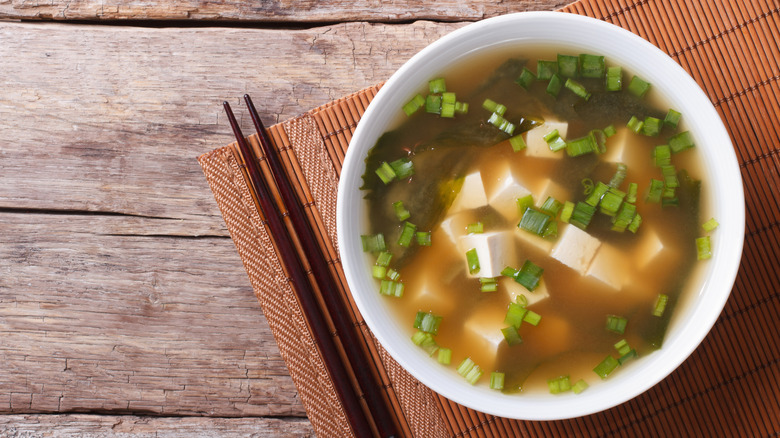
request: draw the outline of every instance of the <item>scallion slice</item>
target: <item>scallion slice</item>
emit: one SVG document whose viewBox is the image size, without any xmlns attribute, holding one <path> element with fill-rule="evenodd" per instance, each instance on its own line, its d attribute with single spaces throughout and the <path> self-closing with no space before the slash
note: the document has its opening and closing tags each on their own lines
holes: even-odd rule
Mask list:
<svg viewBox="0 0 780 438">
<path fill-rule="evenodd" d="M 439 348 L 431 334 L 422 331 L 418 331 L 413 334 L 412 338 L 412 342 L 416 345 L 422 348 L 429 356 L 433 356 L 434 352 L 435 354 Z"/>
<path fill-rule="evenodd" d="M 438 354 L 437 359 L 439 363 L 444 365 L 448 365 L 451 363 L 452 351 L 450 348 L 440 347 L 438 351 Z"/>
<path fill-rule="evenodd" d="M 558 222 L 553 220 L 549 222 L 544 231 L 542 235 L 543 238 L 549 239 L 553 239 L 557 238 L 558 234 Z"/>
<path fill-rule="evenodd" d="M 601 379 L 606 379 L 619 365 L 619 361 L 610 355 L 608 355 L 603 361 L 596 366 L 593 370 Z"/>
<path fill-rule="evenodd" d="M 414 166 L 412 161 L 408 158 L 401 158 L 389 163 L 390 166 L 393 170 L 396 175 L 396 178 L 400 180 L 406 179 L 414 174 Z"/>
<path fill-rule="evenodd" d="M 466 252 L 467 265 L 468 265 L 470 275 L 471 274 L 477 274 L 480 270 L 480 266 L 477 252 L 474 247 Z"/>
<path fill-rule="evenodd" d="M 387 273 L 387 278 L 393 281 L 399 281 L 400 279 L 400 273 L 392 268 L 388 268 Z"/>
<path fill-rule="evenodd" d="M 525 209 L 525 211 L 518 226 L 524 230 L 537 235 L 542 236 L 548 224 L 552 220 L 551 216 L 543 212 L 532 208 Z"/>
<path fill-rule="evenodd" d="M 482 107 L 487 110 L 500 116 L 504 115 L 506 110 L 506 106 L 498 103 L 490 99 L 485 99 L 483 102 Z"/>
<path fill-rule="evenodd" d="M 632 131 L 637 134 L 641 132 L 643 128 L 644 121 L 639 119 L 635 116 L 631 116 L 626 126 Z"/>
<path fill-rule="evenodd" d="M 664 189 L 664 182 L 656 179 L 651 179 L 649 190 L 645 200 L 650 203 L 657 203 L 661 202 L 662 197 Z"/>
<path fill-rule="evenodd" d="M 391 253 L 387 251 L 383 251 L 378 254 L 376 262 L 376 266 L 381 266 L 388 267 L 392 258 L 392 253 Z"/>
<path fill-rule="evenodd" d="M 400 298 L 403 294 L 404 288 L 404 284 L 399 281 L 392 280 L 388 279 L 385 279 L 380 282 L 380 294 L 390 296 L 398 297 Z"/>
<path fill-rule="evenodd" d="M 697 237 L 696 239 L 697 259 L 700 260 L 710 259 L 712 256 L 711 244 L 711 240 L 710 236 Z"/>
<path fill-rule="evenodd" d="M 568 156 L 575 157 L 594 152 L 598 152 L 600 149 L 593 131 L 591 131 L 588 135 L 566 142 L 566 149 Z"/>
<path fill-rule="evenodd" d="M 712 231 L 718 227 L 719 223 L 714 218 L 710 218 L 710 219 L 703 224 L 702 223 L 702 228 L 707 232 L 708 232 Z"/>
<path fill-rule="evenodd" d="M 527 195 L 517 199 L 516 202 L 518 208 L 519 216 L 522 217 L 526 210 L 534 206 L 534 200 L 532 194 Z"/>
<path fill-rule="evenodd" d="M 595 208 L 600 203 L 602 198 L 607 192 L 610 188 L 610 186 L 599 181 L 593 189 L 588 197 L 586 198 L 585 203 Z"/>
<path fill-rule="evenodd" d="M 551 140 L 547 142 L 549 149 L 554 152 L 564 149 L 566 147 L 566 143 L 564 139 L 558 135 L 557 135 Z M 557 129 L 556 131 L 555 129 L 556 135 L 557 133 Z"/>
<path fill-rule="evenodd" d="M 655 302 L 652 314 L 657 317 L 662 317 L 665 311 L 666 306 L 668 302 L 668 295 L 664 294 L 659 294 Z"/>
<path fill-rule="evenodd" d="M 622 68 L 618 66 L 615 66 L 607 68 L 605 83 L 606 81 L 605 87 L 607 91 L 618 91 L 622 90 Z"/>
<path fill-rule="evenodd" d="M 551 394 L 558 394 L 564 392 L 570 391 L 572 388 L 570 381 L 570 377 L 567 375 L 547 380 L 549 390 Z"/>
<path fill-rule="evenodd" d="M 436 315 L 431 312 L 427 312 L 419 311 L 417 313 L 414 325 L 414 328 L 418 329 L 426 333 L 429 333 L 433 335 L 436 335 L 442 320 L 442 316 Z"/>
<path fill-rule="evenodd" d="M 631 350 L 631 348 L 626 340 L 627 339 L 621 339 L 621 340 L 614 344 L 614 347 L 621 356 L 627 353 Z"/>
<path fill-rule="evenodd" d="M 554 218 L 556 217 L 558 213 L 561 209 L 563 205 L 561 202 L 550 196 L 545 201 L 540 207 L 541 211 L 548 214 Z"/>
<path fill-rule="evenodd" d="M 509 326 L 501 329 L 501 331 L 507 344 L 511 346 L 517 345 L 522 343 L 522 339 L 517 328 L 513 326 Z"/>
<path fill-rule="evenodd" d="M 467 102 L 456 102 L 454 108 L 456 114 L 466 114 L 468 113 L 469 105 Z"/>
<path fill-rule="evenodd" d="M 508 140 L 514 152 L 518 152 L 526 148 L 528 146 L 527 145 L 522 135 L 517 135 L 512 137 Z"/>
<path fill-rule="evenodd" d="M 465 378 L 470 384 L 474 385 L 479 379 L 482 375 L 482 371 L 479 366 L 475 364 L 473 360 L 469 356 L 460 363 L 457 369 L 458 374 Z"/>
<path fill-rule="evenodd" d="M 628 190 L 626 197 L 626 201 L 631 203 L 635 203 L 637 199 L 638 188 L 638 184 L 633 182 L 629 183 Z"/>
<path fill-rule="evenodd" d="M 422 107 L 425 105 L 426 100 L 422 95 L 418 94 L 409 101 L 402 108 L 404 112 L 407 116 L 410 116 L 418 111 Z"/>
<path fill-rule="evenodd" d="M 524 67 L 518 78 L 514 82 L 527 90 L 531 84 L 536 80 L 536 75 L 533 74 L 528 68 Z"/>
<path fill-rule="evenodd" d="M 537 60 L 537 80 L 547 80 L 551 79 L 553 75 L 557 73 L 558 69 L 558 65 L 557 61 L 541 60 Z"/>
<path fill-rule="evenodd" d="M 648 116 L 644 119 L 641 134 L 648 136 L 658 136 L 660 133 L 662 127 L 663 121 L 657 118 Z"/>
<path fill-rule="evenodd" d="M 580 97 L 586 101 L 591 97 L 591 93 L 587 90 L 585 86 L 579 82 L 570 78 L 565 81 L 564 86 L 571 91 L 576 95 Z"/>
<path fill-rule="evenodd" d="M 587 78 L 602 78 L 605 74 L 605 57 L 603 56 L 588 54 L 579 54 L 579 64 L 580 76 Z"/>
<path fill-rule="evenodd" d="M 480 284 L 480 292 L 493 292 L 497 291 L 498 285 L 496 278 L 484 277 L 479 278 Z"/>
<path fill-rule="evenodd" d="M 429 92 L 432 94 L 440 94 L 446 92 L 446 82 L 444 78 L 436 78 L 429 81 Z"/>
<path fill-rule="evenodd" d="M 524 315 L 523 321 L 530 324 L 534 326 L 537 326 L 541 320 L 541 315 L 531 310 L 528 310 L 528 311 L 525 316 Z"/>
<path fill-rule="evenodd" d="M 426 101 L 425 108 L 427 113 L 436 114 L 441 114 L 441 95 L 434 94 L 430 94 L 426 97 Z"/>
<path fill-rule="evenodd" d="M 627 166 L 623 163 L 617 163 L 616 167 L 616 171 L 610 181 L 608 185 L 612 188 L 618 188 L 623 182 L 626 176 L 627 172 Z"/>
<path fill-rule="evenodd" d="M 484 231 L 484 226 L 482 222 L 475 222 L 477 223 L 472 223 L 467 225 L 466 230 L 467 234 L 476 234 L 483 233 Z"/>
<path fill-rule="evenodd" d="M 392 180 L 396 178 L 396 174 L 392 167 L 387 162 L 383 162 L 375 172 L 380 179 L 381 179 L 384 184 L 389 184 Z"/>
<path fill-rule="evenodd" d="M 653 158 L 655 166 L 659 167 L 671 164 L 671 149 L 669 145 L 657 145 L 653 150 Z"/>
<path fill-rule="evenodd" d="M 578 202 L 575 206 L 572 215 L 570 219 L 570 224 L 574 225 L 583 230 L 585 230 L 590 223 L 596 211 L 596 207 L 583 202 Z"/>
<path fill-rule="evenodd" d="M 638 229 L 642 222 L 642 218 L 640 214 L 636 214 L 631 222 L 628 227 L 628 230 L 633 233 L 636 233 Z"/>
<path fill-rule="evenodd" d="M 509 135 L 513 135 L 516 126 L 504 118 L 498 113 L 494 112 L 488 120 L 488 122 L 504 132 Z"/>
<path fill-rule="evenodd" d="M 610 188 L 603 196 L 599 205 L 601 213 L 614 217 L 618 212 L 622 204 L 626 194 L 619 190 L 614 188 Z"/>
<path fill-rule="evenodd" d="M 579 379 L 572 387 L 572 389 L 575 394 L 579 394 L 589 387 L 589 385 L 583 379 Z"/>
<path fill-rule="evenodd" d="M 562 208 L 560 218 L 561 221 L 565 223 L 569 223 L 569 221 L 573 212 L 575 204 L 573 202 L 569 201 L 565 201 Z"/>
<path fill-rule="evenodd" d="M 403 202 L 399 200 L 392 204 L 396 215 L 399 221 L 404 221 L 411 216 L 409 211 L 404 207 Z"/>
<path fill-rule="evenodd" d="M 496 371 L 491 373 L 489 388 L 496 390 L 502 390 L 504 386 L 505 373 Z"/>
<path fill-rule="evenodd" d="M 641 98 L 645 96 L 651 87 L 650 83 L 647 82 L 637 76 L 633 76 L 628 86 L 628 90 L 633 94 Z"/>
<path fill-rule="evenodd" d="M 523 286 L 530 291 L 533 291 L 537 287 L 543 273 L 544 269 L 527 259 L 514 278 L 515 281 Z"/>
<path fill-rule="evenodd" d="M 432 233 L 429 231 L 424 232 L 420 231 L 421 232 L 416 232 L 417 241 L 418 245 L 423 246 L 431 246 L 432 244 Z"/>
<path fill-rule="evenodd" d="M 416 225 L 409 222 L 404 222 L 401 233 L 397 242 L 399 246 L 405 247 L 409 247 L 416 233 Z"/>
<path fill-rule="evenodd" d="M 518 329 L 522 323 L 524 318 L 528 311 L 525 307 L 517 303 L 510 303 L 505 316 L 504 323 L 513 328 Z M 505 332 L 505 337 L 507 336 Z"/>
<path fill-rule="evenodd" d="M 577 77 L 579 69 L 579 61 L 577 56 L 567 55 L 557 54 L 558 74 L 563 77 Z"/>
<path fill-rule="evenodd" d="M 675 188 L 679 187 L 679 180 L 677 176 L 677 172 L 675 166 L 671 165 L 664 165 L 659 167 L 664 178 L 664 186 L 668 188 Z"/>
<path fill-rule="evenodd" d="M 618 357 L 618 362 L 621 366 L 622 365 L 627 361 L 633 358 L 639 357 L 635 349 L 630 349 L 627 353 L 623 354 L 619 359 Z"/>
<path fill-rule="evenodd" d="M 624 334 L 627 324 L 627 319 L 623 317 L 615 315 L 607 315 L 606 320 L 606 326 L 607 330 L 612 331 L 619 334 Z"/>
<path fill-rule="evenodd" d="M 629 226 L 636 215 L 636 205 L 626 202 L 624 202 L 621 207 L 618 213 L 614 216 L 612 229 L 613 231 L 624 232 L 628 226 Z"/>
<path fill-rule="evenodd" d="M 546 90 L 547 93 L 556 98 L 560 92 L 560 91 L 563 86 L 563 81 L 558 74 L 553 74 L 548 83 Z"/>
<path fill-rule="evenodd" d="M 603 129 L 603 132 L 607 138 L 611 137 L 617 133 L 617 131 L 614 125 L 612 124 L 609 125 Z"/>
<path fill-rule="evenodd" d="M 689 131 L 684 131 L 673 136 L 669 138 L 668 142 L 672 152 L 677 153 L 691 148 L 695 146 L 694 142 L 691 135 Z"/>
<path fill-rule="evenodd" d="M 362 248 L 364 252 L 369 252 L 374 253 L 384 251 L 386 250 L 386 246 L 383 233 L 378 233 L 373 235 L 361 235 Z"/>
<path fill-rule="evenodd" d="M 372 276 L 377 279 L 384 279 L 386 275 L 387 270 L 386 266 L 385 266 L 376 265 L 372 266 Z"/>
<path fill-rule="evenodd" d="M 678 125 L 681 118 L 681 113 L 675 110 L 670 108 L 667 113 L 664 119 L 664 123 L 675 129 L 676 129 Z"/>
</svg>

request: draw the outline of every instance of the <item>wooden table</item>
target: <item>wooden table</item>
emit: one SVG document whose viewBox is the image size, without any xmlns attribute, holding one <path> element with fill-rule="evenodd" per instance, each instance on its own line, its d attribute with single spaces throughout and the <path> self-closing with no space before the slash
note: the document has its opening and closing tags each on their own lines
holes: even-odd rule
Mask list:
<svg viewBox="0 0 780 438">
<path fill-rule="evenodd" d="M 258 2 L 53 0 L 49 2 L 0 0 L 0 135 L 0 436 L 72 435 L 77 436 L 305 436 L 314 434 L 196 158 L 233 140 L 220 103 L 227 99 L 238 109 L 240 96 L 249 92 L 269 125 L 384 80 L 417 50 L 464 23 L 514 11 L 556 9 L 566 0 L 523 0 L 508 2 L 440 0 L 433 2 Z M 252 132 L 247 114 L 239 110 L 245 132 Z"/>
</svg>

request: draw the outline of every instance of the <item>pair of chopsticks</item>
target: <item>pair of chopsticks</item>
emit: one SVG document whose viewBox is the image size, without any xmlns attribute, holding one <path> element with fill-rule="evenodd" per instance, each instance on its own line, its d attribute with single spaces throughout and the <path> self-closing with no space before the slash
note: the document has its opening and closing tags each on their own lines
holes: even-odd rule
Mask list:
<svg viewBox="0 0 780 438">
<path fill-rule="evenodd" d="M 361 348 L 356 326 L 348 317 L 347 305 L 341 295 L 321 248 L 316 243 L 316 237 L 295 194 L 278 154 L 275 150 L 249 95 L 245 95 L 244 99 L 258 135 L 264 156 L 267 161 L 283 205 L 281 208 L 287 210 L 295 233 L 309 264 L 348 361 L 347 365 L 341 360 L 337 347 L 318 302 L 311 283 L 307 279 L 303 262 L 299 259 L 293 243 L 293 239 L 283 221 L 280 207 L 275 201 L 269 186 L 260 173 L 259 159 L 246 142 L 228 102 L 223 104 L 248 171 L 250 181 L 282 262 L 285 266 L 298 298 L 351 427 L 357 437 L 373 436 L 372 422 L 381 438 L 397 436 L 396 427 L 391 415 L 391 410 L 382 395 L 382 388 L 371 372 L 368 358 Z M 352 385 L 347 366 L 351 368 L 360 389 Z M 360 404 L 361 391 L 369 411 L 368 416 Z"/>
</svg>

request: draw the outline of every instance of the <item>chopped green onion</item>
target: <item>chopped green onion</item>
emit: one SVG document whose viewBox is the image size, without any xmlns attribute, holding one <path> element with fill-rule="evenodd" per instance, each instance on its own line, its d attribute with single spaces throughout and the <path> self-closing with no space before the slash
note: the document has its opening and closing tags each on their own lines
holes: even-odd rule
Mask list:
<svg viewBox="0 0 780 438">
<path fill-rule="evenodd" d="M 561 213 L 560 220 L 565 223 L 568 223 L 570 219 L 574 209 L 574 203 L 569 201 L 565 201 L 562 208 Z"/>
<path fill-rule="evenodd" d="M 543 238 L 554 239 L 558 236 L 558 222 L 556 221 L 552 221 L 550 222 L 549 222 L 544 231 L 542 235 Z"/>
<path fill-rule="evenodd" d="M 501 372 L 491 372 L 489 388 L 496 390 L 501 390 L 504 386 L 505 374 Z"/>
<path fill-rule="evenodd" d="M 575 394 L 579 394 L 589 387 L 589 385 L 582 379 L 581 379 L 575 383 L 572 387 L 572 389 Z"/>
<path fill-rule="evenodd" d="M 474 233 L 476 234 L 485 232 L 484 231 L 484 226 L 482 222 L 478 222 L 474 223 L 468 224 L 466 228 L 467 234 L 471 234 Z"/>
<path fill-rule="evenodd" d="M 628 226 L 629 226 L 636 215 L 636 205 L 626 202 L 624 202 L 618 213 L 614 217 L 612 229 L 613 231 L 624 232 Z"/>
<path fill-rule="evenodd" d="M 468 113 L 469 105 L 467 102 L 455 102 L 455 104 L 454 109 L 456 114 L 466 114 Z"/>
<path fill-rule="evenodd" d="M 380 166 L 375 172 L 383 182 L 385 184 L 390 183 L 396 176 L 396 174 L 392 168 L 387 162 L 383 162 Z"/>
<path fill-rule="evenodd" d="M 557 394 L 568 391 L 572 389 L 569 376 L 565 375 L 547 381 L 549 390 L 551 394 Z"/>
<path fill-rule="evenodd" d="M 719 223 L 713 218 L 711 218 L 703 224 L 702 223 L 702 228 L 707 232 L 708 232 L 712 231 L 718 227 Z"/>
<path fill-rule="evenodd" d="M 528 304 L 528 300 L 524 293 L 523 295 L 522 293 L 516 296 L 516 303 L 523 307 L 526 307 Z"/>
<path fill-rule="evenodd" d="M 498 103 L 490 99 L 485 99 L 483 102 L 482 107 L 487 110 L 500 116 L 503 116 L 506 110 L 506 106 Z"/>
<path fill-rule="evenodd" d="M 578 202 L 575 206 L 571 217 L 569 222 L 574 225 L 583 230 L 585 230 L 591 221 L 595 213 L 596 207 L 590 205 L 583 202 Z"/>
<path fill-rule="evenodd" d="M 527 145 L 522 135 L 517 135 L 513 137 L 512 137 L 508 140 L 514 152 L 518 152 L 526 148 L 528 146 Z"/>
<path fill-rule="evenodd" d="M 637 199 L 638 185 L 637 183 L 633 182 L 629 183 L 628 190 L 626 198 L 626 201 L 631 203 L 635 203 Z"/>
<path fill-rule="evenodd" d="M 418 232 L 416 233 L 417 241 L 418 245 L 423 246 L 431 246 L 432 244 L 432 237 L 431 239 L 432 233 L 429 231 L 425 232 Z"/>
<path fill-rule="evenodd" d="M 370 252 L 372 253 L 384 251 L 386 250 L 386 246 L 383 233 L 379 233 L 374 235 L 361 235 L 362 248 L 364 252 Z"/>
<path fill-rule="evenodd" d="M 541 60 L 537 60 L 537 80 L 547 80 L 551 79 L 553 75 L 557 73 L 558 69 L 558 65 L 557 61 Z"/>
<path fill-rule="evenodd" d="M 605 129 L 604 127 L 603 132 L 607 138 L 611 137 L 617 133 L 617 131 L 614 125 L 610 124 Z"/>
<path fill-rule="evenodd" d="M 542 236 L 548 224 L 553 219 L 546 213 L 528 207 L 525 211 L 518 226 L 522 229 L 539 236 Z"/>
<path fill-rule="evenodd" d="M 585 203 L 591 206 L 596 207 L 600 202 L 602 198 L 610 188 L 610 186 L 599 181 L 594 188 L 588 197 L 585 201 Z"/>
<path fill-rule="evenodd" d="M 477 252 L 474 247 L 466 252 L 467 263 L 469 268 L 469 274 L 477 274 L 480 270 L 480 266 Z"/>
<path fill-rule="evenodd" d="M 695 146 L 693 140 L 689 131 L 684 131 L 673 136 L 669 138 L 669 145 L 671 149 L 672 153 L 677 153 Z"/>
<path fill-rule="evenodd" d="M 605 81 L 606 83 L 605 87 L 607 91 L 620 91 L 622 88 L 622 68 L 618 66 L 607 68 L 606 77 Z"/>
<path fill-rule="evenodd" d="M 621 191 L 614 188 L 611 188 L 602 198 L 600 204 L 600 211 L 604 214 L 611 216 L 615 216 L 618 212 L 619 209 L 622 204 L 625 197 L 625 193 Z"/>
<path fill-rule="evenodd" d="M 537 326 L 541 320 L 541 315 L 531 310 L 528 310 L 528 311 L 523 319 L 523 321 L 528 323 L 534 326 Z"/>
<path fill-rule="evenodd" d="M 405 179 L 414 174 L 414 166 L 412 161 L 408 158 L 401 158 L 389 163 L 390 166 L 393 170 L 399 180 Z"/>
<path fill-rule="evenodd" d="M 410 212 L 404 207 L 403 202 L 399 200 L 400 201 L 397 201 L 392 204 L 397 218 L 401 221 L 404 221 L 410 217 Z"/>
<path fill-rule="evenodd" d="M 618 362 L 620 365 L 624 364 L 627 360 L 638 357 L 638 355 L 635 349 L 632 349 L 626 353 L 619 358 L 618 357 Z"/>
<path fill-rule="evenodd" d="M 505 316 L 504 323 L 516 329 L 518 329 L 522 323 L 524 318 L 528 311 L 525 307 L 517 303 L 510 303 Z M 505 332 L 505 337 L 507 336 Z"/>
<path fill-rule="evenodd" d="M 500 329 L 503 335 L 505 340 L 509 346 L 517 345 L 522 343 L 522 339 L 516 326 L 510 326 Z"/>
<path fill-rule="evenodd" d="M 594 151 L 601 154 L 606 153 L 606 142 L 607 136 L 603 130 L 597 129 L 592 129 L 589 134 L 595 138 L 596 144 L 598 148 Z"/>
<path fill-rule="evenodd" d="M 628 86 L 628 91 L 640 98 L 644 97 L 650 88 L 651 84 L 634 75 Z"/>
<path fill-rule="evenodd" d="M 380 279 L 380 280 L 385 278 L 387 270 L 386 266 L 375 265 L 373 266 L 372 267 L 372 276 L 375 278 Z"/>
<path fill-rule="evenodd" d="M 408 116 L 410 116 L 418 111 L 422 107 L 425 105 L 426 100 L 422 95 L 418 94 L 402 107 L 404 113 Z"/>
<path fill-rule="evenodd" d="M 681 113 L 675 110 L 670 108 L 667 113 L 664 119 L 664 123 L 670 126 L 675 129 L 676 129 L 678 125 L 681 118 Z"/>
<path fill-rule="evenodd" d="M 599 151 L 599 146 L 593 131 L 591 131 L 588 135 L 566 142 L 566 146 L 567 154 L 572 157 L 580 156 L 585 154 Z"/>
<path fill-rule="evenodd" d="M 378 266 L 382 266 L 386 267 L 390 265 L 389 264 L 392 258 L 392 253 L 385 251 L 381 251 L 383 252 L 380 252 L 377 258 L 376 265 Z"/>
<path fill-rule="evenodd" d="M 619 365 L 619 361 L 610 355 L 608 355 L 603 361 L 596 366 L 593 370 L 601 379 L 606 379 Z"/>
<path fill-rule="evenodd" d="M 549 214 L 554 218 L 558 213 L 562 207 L 563 204 L 561 202 L 550 196 L 545 201 L 540 208 L 541 211 Z"/>
<path fill-rule="evenodd" d="M 475 384 L 482 375 L 482 371 L 479 366 L 475 364 L 471 358 L 467 357 L 467 358 L 463 360 L 457 369 L 458 374 L 465 378 L 471 385 Z"/>
<path fill-rule="evenodd" d="M 499 113 L 493 112 L 488 121 L 488 122 L 504 132 L 509 135 L 513 135 L 516 126 L 504 118 Z"/>
<path fill-rule="evenodd" d="M 664 294 L 659 294 L 655 302 L 654 309 L 653 307 L 652 315 L 658 317 L 662 317 L 665 311 L 666 306 L 668 302 L 668 295 Z"/>
<path fill-rule="evenodd" d="M 677 171 L 673 165 L 665 165 L 660 167 L 660 169 L 664 178 L 664 183 L 665 187 L 670 188 L 674 188 L 679 187 L 679 180 L 677 176 Z"/>
<path fill-rule="evenodd" d="M 580 182 L 583 186 L 583 193 L 584 195 L 588 195 L 592 193 L 594 188 L 594 186 L 593 181 L 589 178 L 585 178 Z"/>
<path fill-rule="evenodd" d="M 418 311 L 415 319 L 414 328 L 418 329 L 426 333 L 429 333 L 436 336 L 443 317 L 429 312 Z"/>
<path fill-rule="evenodd" d="M 429 81 L 429 92 L 432 94 L 440 94 L 446 92 L 446 83 L 444 78 L 437 78 Z"/>
<path fill-rule="evenodd" d="M 671 149 L 669 145 L 657 145 L 653 150 L 653 156 L 654 164 L 658 167 L 671 164 Z"/>
<path fill-rule="evenodd" d="M 440 364 L 448 365 L 451 363 L 452 351 L 450 348 L 440 347 L 438 351 L 438 354 L 437 359 Z"/>
<path fill-rule="evenodd" d="M 534 202 L 532 194 L 527 195 L 517 199 L 516 201 L 518 209 L 519 215 L 522 217 L 526 210 L 534 206 Z"/>
<path fill-rule="evenodd" d="M 571 91 L 576 95 L 587 101 L 591 97 L 591 93 L 587 91 L 586 87 L 582 84 L 570 78 L 565 81 L 564 86 Z"/>
<path fill-rule="evenodd" d="M 570 55 L 557 54 L 558 71 L 559 75 L 563 77 L 577 77 L 578 75 L 579 66 L 578 57 Z"/>
<path fill-rule="evenodd" d="M 712 256 L 711 245 L 711 241 L 710 236 L 697 237 L 696 239 L 697 259 L 700 260 L 710 259 Z"/>
<path fill-rule="evenodd" d="M 391 268 L 388 268 L 387 273 L 387 278 L 393 281 L 399 281 L 400 277 L 400 273 Z"/>
<path fill-rule="evenodd" d="M 527 259 L 526 261 L 514 277 L 515 281 L 523 286 L 530 291 L 532 291 L 537 287 L 543 273 L 544 269 Z"/>
<path fill-rule="evenodd" d="M 636 117 L 637 116 L 632 116 L 629 120 L 626 125 L 629 129 L 635 133 L 640 133 L 642 130 L 644 123 L 645 122 L 641 120 Z"/>
<path fill-rule="evenodd" d="M 646 202 L 658 203 L 661 202 L 661 198 L 663 193 L 664 187 L 664 182 L 656 179 L 651 179 L 650 187 L 648 193 L 646 197 Z"/>
<path fill-rule="evenodd" d="M 441 117 L 446 118 L 453 118 L 455 115 L 456 110 L 455 109 L 455 103 L 442 103 L 440 114 Z"/>
<path fill-rule="evenodd" d="M 411 339 L 414 344 L 422 348 L 429 356 L 433 356 L 439 348 L 431 334 L 422 331 L 418 331 L 414 333 Z"/>
<path fill-rule="evenodd" d="M 553 74 L 549 81 L 548 85 L 546 89 L 547 93 L 555 97 L 557 97 L 563 85 L 563 82 L 561 78 L 558 74 Z"/>
<path fill-rule="evenodd" d="M 656 136 L 660 133 L 663 123 L 660 119 L 653 117 L 647 116 L 643 122 L 643 126 L 641 132 L 644 136 Z"/>
<path fill-rule="evenodd" d="M 386 279 L 381 281 L 380 286 L 380 294 L 389 296 L 402 297 L 404 289 L 404 284 L 398 281 Z"/>
<path fill-rule="evenodd" d="M 580 76 L 587 78 L 602 78 L 605 74 L 605 57 L 591 54 L 579 54 L 579 60 Z"/>
<path fill-rule="evenodd" d="M 623 163 L 617 163 L 616 168 L 616 172 L 611 179 L 608 185 L 612 188 L 618 188 L 623 182 L 626 176 L 627 170 L 627 166 Z"/>
<path fill-rule="evenodd" d="M 607 315 L 606 326 L 607 329 L 616 333 L 623 334 L 625 330 L 627 323 L 627 319 L 623 317 L 615 315 Z"/>
<path fill-rule="evenodd" d="M 426 98 L 426 103 L 425 107 L 427 113 L 437 114 L 441 114 L 441 95 L 429 94 Z"/>
<path fill-rule="evenodd" d="M 549 143 L 555 139 L 555 138 L 560 136 L 559 131 L 555 129 L 542 136 L 545 141 L 545 142 Z"/>
<path fill-rule="evenodd" d="M 453 92 L 443 92 L 442 95 L 442 104 L 450 104 L 454 105 L 456 103 L 457 99 L 456 94 Z"/>
<path fill-rule="evenodd" d="M 661 202 L 663 208 L 670 207 L 678 207 L 679 205 L 679 198 L 675 197 L 668 197 L 664 196 Z"/>
<path fill-rule="evenodd" d="M 565 140 L 558 135 L 557 129 L 553 131 L 556 135 L 547 141 L 548 146 L 552 152 L 558 151 L 565 148 L 566 144 Z M 545 136 L 545 140 L 546 138 L 548 136 Z"/>
<path fill-rule="evenodd" d="M 642 217 L 638 214 L 636 214 L 633 219 L 631 223 L 628 227 L 628 230 L 633 233 L 636 233 L 638 229 L 642 222 Z"/>
<path fill-rule="evenodd" d="M 405 247 L 409 247 L 416 233 L 416 225 L 409 222 L 404 222 L 403 227 L 401 233 L 397 242 L 399 246 Z"/>
<path fill-rule="evenodd" d="M 625 339 L 621 339 L 621 340 L 614 344 L 614 348 L 618 351 L 618 354 L 623 355 L 627 354 L 631 349 L 631 348 L 628 343 Z"/>
<path fill-rule="evenodd" d="M 479 279 L 480 283 L 480 292 L 493 292 L 497 291 L 498 285 L 496 278 L 487 277 L 483 277 Z"/>
<path fill-rule="evenodd" d="M 515 81 L 515 83 L 523 87 L 523 88 L 528 89 L 532 82 L 536 81 L 536 77 L 528 68 L 524 67 L 523 70 L 519 76 Z"/>
</svg>

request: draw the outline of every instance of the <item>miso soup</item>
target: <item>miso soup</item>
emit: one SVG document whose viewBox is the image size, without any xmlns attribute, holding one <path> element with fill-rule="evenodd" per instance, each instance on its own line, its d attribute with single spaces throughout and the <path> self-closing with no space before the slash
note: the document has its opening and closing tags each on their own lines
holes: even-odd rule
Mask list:
<svg viewBox="0 0 780 438">
<path fill-rule="evenodd" d="M 388 308 L 409 330 L 409 338 L 431 355 L 431 366 L 456 369 L 467 381 L 507 392 L 533 391 L 579 392 L 660 348 L 676 306 L 693 282 L 707 250 L 702 230 L 702 176 L 692 138 L 685 128 L 685 115 L 670 109 L 652 85 L 600 56 L 563 53 L 543 48 L 521 53 L 494 52 L 440 75 L 399 111 L 405 120 L 381 137 L 368 156 L 363 181 L 370 229 L 362 230 L 365 251 L 371 253 L 372 271 Z"/>
</svg>

